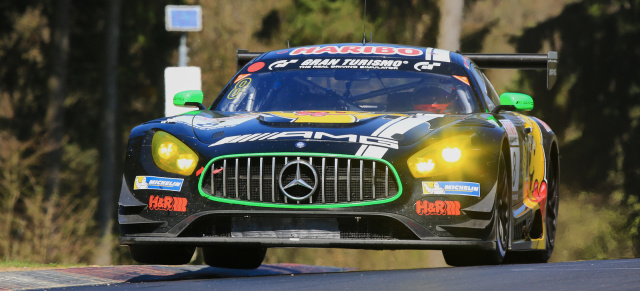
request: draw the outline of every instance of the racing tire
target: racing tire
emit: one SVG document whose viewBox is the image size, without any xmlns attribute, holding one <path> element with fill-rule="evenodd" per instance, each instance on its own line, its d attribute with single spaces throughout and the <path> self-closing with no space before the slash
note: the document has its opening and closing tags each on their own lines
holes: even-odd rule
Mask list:
<svg viewBox="0 0 640 291">
<path fill-rule="evenodd" d="M 267 249 L 263 247 L 249 246 L 214 246 L 210 247 L 202 247 L 204 261 L 208 265 L 213 267 L 237 269 L 256 269 L 261 265 L 265 257 Z"/>
<path fill-rule="evenodd" d="M 443 255 L 447 265 L 456 266 L 496 265 L 502 263 L 507 252 L 509 240 L 511 197 L 510 178 L 507 172 L 507 168 L 503 153 L 501 154 L 499 162 L 498 179 L 498 183 L 494 211 L 494 221 L 495 248 L 490 250 L 479 250 L 447 249 L 443 250 Z"/>
<path fill-rule="evenodd" d="M 545 206 L 545 240 L 546 244 L 544 250 L 510 252 L 505 260 L 509 263 L 546 263 L 550 258 L 553 252 L 555 244 L 555 238 L 557 227 L 557 221 L 559 206 L 559 176 L 556 170 L 558 168 L 548 162 L 549 165 L 547 170 L 548 172 L 547 194 Z"/>
<path fill-rule="evenodd" d="M 129 247 L 132 258 L 136 261 L 143 264 L 179 265 L 190 263 L 195 251 L 195 247 L 189 246 L 175 246 L 153 245 L 130 245 Z"/>
</svg>

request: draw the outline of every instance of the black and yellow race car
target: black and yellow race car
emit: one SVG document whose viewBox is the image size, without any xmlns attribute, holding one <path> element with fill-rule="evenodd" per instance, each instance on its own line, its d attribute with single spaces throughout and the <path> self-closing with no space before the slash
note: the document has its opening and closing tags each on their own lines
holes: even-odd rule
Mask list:
<svg viewBox="0 0 640 291">
<path fill-rule="evenodd" d="M 555 82 L 557 54 L 462 54 L 438 49 L 384 44 L 333 44 L 283 49 L 265 53 L 237 52 L 241 68 L 207 109 L 203 104 L 202 91 L 184 91 L 174 96 L 174 105 L 194 107 L 195 111 L 147 122 L 134 128 L 129 139 L 119 205 L 120 243 L 129 246 L 133 258 L 141 263 L 182 264 L 190 261 L 197 246 L 202 248 L 205 262 L 215 267 L 256 268 L 262 263 L 267 249 L 281 247 L 316 247 L 374 249 L 441 249 L 448 264 L 456 266 L 516 262 L 547 262 L 553 250 L 558 211 L 559 151 L 555 134 L 542 120 L 521 114 L 533 108 L 532 97 L 518 93 L 497 94 L 481 68 L 547 69 L 549 87 Z"/>
</svg>

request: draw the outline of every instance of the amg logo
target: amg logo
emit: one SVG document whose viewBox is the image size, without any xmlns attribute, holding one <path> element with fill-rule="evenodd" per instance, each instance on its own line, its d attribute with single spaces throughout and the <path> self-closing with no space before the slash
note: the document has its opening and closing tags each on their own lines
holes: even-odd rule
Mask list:
<svg viewBox="0 0 640 291">
<path fill-rule="evenodd" d="M 340 135 L 334 135 L 324 132 L 302 131 L 293 131 L 291 132 L 282 132 L 260 133 L 226 137 L 209 146 L 212 147 L 226 144 L 241 143 L 255 141 L 289 139 L 324 140 L 345 141 L 345 142 L 365 144 L 395 149 L 398 149 L 398 142 L 393 139 L 381 137 L 370 136 L 350 134 Z"/>
</svg>

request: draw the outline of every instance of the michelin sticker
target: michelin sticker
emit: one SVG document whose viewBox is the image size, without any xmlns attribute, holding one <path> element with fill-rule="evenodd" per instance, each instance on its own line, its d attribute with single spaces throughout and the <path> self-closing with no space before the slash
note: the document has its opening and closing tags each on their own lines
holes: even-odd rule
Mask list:
<svg viewBox="0 0 640 291">
<path fill-rule="evenodd" d="M 148 176 L 136 176 L 134 186 L 134 190 L 148 189 L 155 190 L 180 191 L 183 183 L 183 179 L 175 178 L 171 178 Z"/>
<path fill-rule="evenodd" d="M 439 194 L 446 195 L 462 195 L 469 196 L 480 197 L 480 187 L 479 183 L 467 182 L 436 181 L 422 181 L 423 194 L 428 195 L 435 195 Z"/>
</svg>

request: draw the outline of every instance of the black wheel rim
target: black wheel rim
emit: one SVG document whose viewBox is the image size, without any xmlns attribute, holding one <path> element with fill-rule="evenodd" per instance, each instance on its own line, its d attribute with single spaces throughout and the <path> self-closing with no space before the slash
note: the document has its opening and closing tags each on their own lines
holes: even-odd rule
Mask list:
<svg viewBox="0 0 640 291">
<path fill-rule="evenodd" d="M 556 182 L 557 178 L 552 165 L 550 165 L 548 171 L 549 175 L 548 184 L 548 191 L 547 195 L 546 212 L 547 244 L 547 251 L 550 252 L 552 251 L 554 247 L 557 224 L 558 207 L 559 203 L 558 198 L 557 184 Z"/>
<path fill-rule="evenodd" d="M 501 157 L 499 181 L 498 180 L 497 207 L 497 239 L 497 245 L 500 256 L 504 256 L 508 246 L 508 236 L 509 214 L 510 205 L 509 204 L 509 195 L 510 195 L 508 187 L 510 184 L 508 180 L 508 176 L 506 170 L 505 159 Z"/>
</svg>

